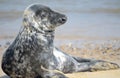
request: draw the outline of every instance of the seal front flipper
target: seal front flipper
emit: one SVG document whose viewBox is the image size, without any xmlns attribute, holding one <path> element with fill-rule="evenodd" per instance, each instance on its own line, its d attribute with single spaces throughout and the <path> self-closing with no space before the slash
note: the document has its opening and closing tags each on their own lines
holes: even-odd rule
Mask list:
<svg viewBox="0 0 120 78">
<path fill-rule="evenodd" d="M 42 69 L 41 76 L 44 78 L 69 78 L 65 76 L 65 74 L 60 71 L 56 70 L 53 70 L 47 69 L 42 66 L 41 67 L 41 71 Z"/>
</svg>

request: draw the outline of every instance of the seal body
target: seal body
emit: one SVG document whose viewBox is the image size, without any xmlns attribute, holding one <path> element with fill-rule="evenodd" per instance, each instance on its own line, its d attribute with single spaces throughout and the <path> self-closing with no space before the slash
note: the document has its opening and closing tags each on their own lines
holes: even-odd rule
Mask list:
<svg viewBox="0 0 120 78">
<path fill-rule="evenodd" d="M 103 70 L 114 68 L 118 68 L 118 65 L 113 63 L 102 61 L 101 60 L 85 59 L 77 57 L 74 57 L 65 53 L 54 47 L 54 36 L 55 28 L 65 23 L 67 19 L 65 15 L 61 14 L 50 9 L 49 7 L 38 4 L 32 4 L 34 5 L 30 5 L 24 12 L 23 17 L 23 26 L 21 29 L 21 30 L 18 35 L 14 41 L 9 47 L 6 51 L 3 57 L 2 62 L 2 68 L 5 73 L 12 78 L 66 78 L 66 77 L 63 73 L 79 72 L 84 71 Z"/>
<path fill-rule="evenodd" d="M 55 28 L 60 25 L 65 23 L 67 18 L 66 17 L 65 15 L 52 11 L 51 9 L 45 6 L 38 4 L 32 4 L 34 5 L 30 5 L 24 12 L 23 19 L 23 25 L 24 25 L 21 29 L 18 35 L 14 41 L 6 51 L 3 57 L 2 64 L 2 68 L 4 72 L 8 75 L 13 78 L 40 78 L 38 77 L 47 78 L 53 76 L 54 78 L 54 73 L 53 75 L 52 70 L 50 74 L 46 74 L 49 72 L 45 70 L 40 67 L 42 66 L 47 69 L 51 70 L 54 69 L 58 69 L 57 66 L 58 66 L 58 62 L 53 54 L 53 50 L 54 46 L 53 47 L 54 34 Z M 60 75 L 58 74 L 57 74 L 58 76 Z M 44 74 L 45 72 L 45 76 Z"/>
<path fill-rule="evenodd" d="M 41 65 L 42 65 L 47 68 L 51 67 L 50 66 L 49 62 L 53 63 L 54 56 L 52 54 L 52 48 L 53 44 L 51 44 L 53 41 L 53 35 L 38 35 L 41 34 L 32 30 L 31 32 L 33 33 L 28 33 L 25 28 L 18 36 L 11 46 L 7 49 L 5 55 L 4 54 L 3 59 L 2 68 L 4 69 L 5 73 L 6 73 L 12 77 L 12 76 L 19 77 L 24 78 L 22 77 L 28 78 L 26 77 L 31 78 L 33 78 L 38 75 L 41 71 L 40 70 Z M 45 36 L 47 37 L 44 37 Z M 41 39 L 42 38 L 44 39 Z"/>
</svg>

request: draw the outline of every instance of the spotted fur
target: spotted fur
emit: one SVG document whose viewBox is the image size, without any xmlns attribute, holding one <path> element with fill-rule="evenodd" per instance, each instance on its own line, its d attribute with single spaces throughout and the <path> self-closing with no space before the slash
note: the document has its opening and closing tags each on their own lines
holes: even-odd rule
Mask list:
<svg viewBox="0 0 120 78">
<path fill-rule="evenodd" d="M 54 34 L 55 28 L 65 23 L 67 19 L 65 15 L 61 14 L 50 9 L 49 7 L 38 4 L 32 4 L 34 5 L 30 5 L 24 12 L 23 17 L 23 25 L 18 35 L 14 41 L 9 47 L 6 51 L 3 57 L 2 64 L 2 68 L 3 70 L 9 77 L 14 78 L 66 78 L 66 76 L 62 73 L 67 73 L 84 71 L 103 70 L 109 69 L 113 68 L 109 66 L 109 64 L 114 66 L 114 68 L 118 68 L 118 65 L 113 63 L 103 61 L 99 60 L 84 59 L 82 58 L 74 57 L 65 53 L 54 47 Z M 101 65 L 99 66 L 96 65 Z"/>
</svg>

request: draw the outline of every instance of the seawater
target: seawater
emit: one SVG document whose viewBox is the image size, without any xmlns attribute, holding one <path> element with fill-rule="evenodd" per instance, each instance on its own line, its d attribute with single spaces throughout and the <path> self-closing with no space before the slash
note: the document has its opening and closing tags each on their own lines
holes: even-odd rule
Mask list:
<svg viewBox="0 0 120 78">
<path fill-rule="evenodd" d="M 22 15 L 25 8 L 29 5 L 33 3 L 40 3 L 40 4 L 48 6 L 54 10 L 62 13 L 68 16 L 68 21 L 63 25 L 57 28 L 56 32 L 57 38 L 65 38 L 70 37 L 68 38 L 87 39 L 120 39 L 120 0 L 0 0 L 0 36 L 5 35 L 12 35 L 17 34 L 20 28 L 21 25 L 22 27 Z"/>
</svg>

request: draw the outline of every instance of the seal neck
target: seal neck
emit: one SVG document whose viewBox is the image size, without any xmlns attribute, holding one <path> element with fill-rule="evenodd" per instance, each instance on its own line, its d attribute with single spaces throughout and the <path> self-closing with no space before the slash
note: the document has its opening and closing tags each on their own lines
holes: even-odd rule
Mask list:
<svg viewBox="0 0 120 78">
<path fill-rule="evenodd" d="M 53 49 L 54 45 L 53 43 L 54 39 L 54 31 L 45 31 L 44 33 L 40 31 L 33 27 L 28 28 L 24 27 L 23 27 L 20 32 L 19 35 L 19 40 L 20 38 L 22 42 L 20 42 L 24 44 L 25 45 L 27 46 L 25 47 L 29 46 L 28 47 L 34 46 L 35 51 L 37 51 L 37 50 L 41 52 L 47 52 L 51 54 L 53 53 Z M 27 45 L 25 44 L 29 44 L 30 45 Z"/>
</svg>

